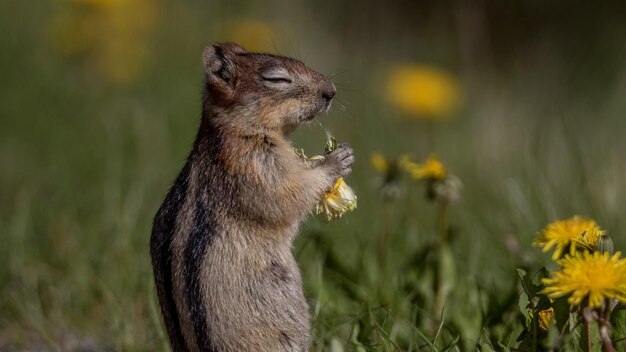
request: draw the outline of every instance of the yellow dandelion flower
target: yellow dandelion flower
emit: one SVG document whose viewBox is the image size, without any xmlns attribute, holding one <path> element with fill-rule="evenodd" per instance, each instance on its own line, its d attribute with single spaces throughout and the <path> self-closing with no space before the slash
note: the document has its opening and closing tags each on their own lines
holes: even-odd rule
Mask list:
<svg viewBox="0 0 626 352">
<path fill-rule="evenodd" d="M 581 216 L 575 216 L 569 219 L 552 222 L 541 231 L 533 243 L 536 246 L 543 247 L 543 251 L 546 252 L 556 246 L 556 248 L 552 256 L 553 261 L 559 259 L 568 246 L 572 255 L 578 249 L 582 249 L 593 250 L 598 238 L 604 234 L 595 221 Z"/>
<path fill-rule="evenodd" d="M 379 153 L 373 153 L 370 160 L 372 167 L 381 174 L 377 181 L 379 184 L 379 191 L 385 200 L 392 200 L 398 198 L 403 191 L 402 185 L 399 182 L 403 174 L 403 165 L 410 161 L 410 156 L 407 154 L 400 155 L 399 157 L 385 157 Z"/>
<path fill-rule="evenodd" d="M 388 158 L 384 157 L 381 153 L 376 152 L 371 155 L 370 162 L 373 168 L 377 171 L 381 173 L 385 173 L 392 172 L 396 169 L 400 169 L 411 163 L 409 154 L 403 154 L 398 157 L 392 158 Z"/>
<path fill-rule="evenodd" d="M 51 31 L 53 44 L 60 54 L 71 57 L 78 57 L 96 72 L 112 83 L 123 84 L 129 83 L 139 76 L 145 65 L 148 55 L 148 48 L 149 36 L 153 32 L 158 15 L 158 0 L 73 0 L 65 3 L 51 22 Z"/>
<path fill-rule="evenodd" d="M 328 221 L 341 217 L 346 213 L 355 210 L 357 206 L 357 197 L 353 190 L 345 181 L 341 176 L 335 182 L 330 189 L 326 191 L 316 206 L 315 210 L 316 214 L 324 214 Z M 325 160 L 325 156 L 317 155 L 311 157 L 307 157 L 303 149 L 294 148 L 294 152 L 304 163 L 307 168 L 315 167 L 315 164 Z M 328 133 L 325 151 L 329 153 L 337 148 L 337 141 Z"/>
<path fill-rule="evenodd" d="M 552 273 L 552 277 L 542 279 L 542 283 L 546 286 L 542 292 L 552 298 L 556 298 L 569 295 L 568 302 L 575 305 L 580 305 L 584 299 L 588 299 L 588 305 L 592 307 L 601 307 L 605 299 L 613 298 L 626 303 L 626 259 L 620 259 L 620 251 L 610 257 L 609 253 L 590 252 L 586 251 L 582 253 L 577 252 L 558 261 L 558 264 L 563 268 Z"/>
<path fill-rule="evenodd" d="M 390 168 L 389 162 L 385 159 L 383 155 L 379 153 L 373 153 L 371 156 L 371 164 L 374 169 L 379 172 L 383 173 L 387 172 Z"/>
<path fill-rule="evenodd" d="M 389 76 L 387 84 L 387 97 L 390 103 L 395 106 L 408 116 L 418 118 L 435 119 L 447 116 L 456 109 L 459 103 L 459 88 L 455 79 L 448 73 L 440 69 L 434 67 L 423 65 L 406 65 L 395 68 Z"/>
<path fill-rule="evenodd" d="M 70 2 L 76 5 L 78 5 L 88 7 L 110 8 L 113 6 L 115 6 L 116 0 L 70 0 Z"/>
<path fill-rule="evenodd" d="M 539 328 L 543 331 L 548 331 L 550 326 L 554 324 L 555 324 L 554 313 L 554 309 L 552 308 L 547 308 L 549 309 L 545 309 L 538 312 L 538 320 Z"/>
<path fill-rule="evenodd" d="M 271 52 L 275 50 L 275 30 L 273 26 L 265 22 L 256 20 L 241 20 L 234 24 L 227 35 L 228 39 L 240 45 L 251 52 Z"/>
<path fill-rule="evenodd" d="M 589 229 L 585 231 L 575 238 L 574 241 L 576 245 L 588 250 L 593 251 L 601 237 L 605 235 L 605 231 L 601 230 L 600 228 L 596 226 Z"/>
<path fill-rule="evenodd" d="M 436 180 L 443 180 L 447 177 L 448 173 L 447 169 L 443 163 L 434 155 L 430 155 L 425 162 L 421 164 L 412 162 L 408 160 L 403 160 L 401 167 L 407 170 L 410 174 L 412 178 L 419 180 L 427 179 Z"/>
<path fill-rule="evenodd" d="M 338 218 L 340 218 L 346 213 L 354 210 L 357 206 L 357 198 L 353 190 L 345 182 L 343 178 L 339 178 L 333 185 L 330 190 L 325 193 L 316 208 L 316 213 L 325 215 L 328 221 Z"/>
</svg>

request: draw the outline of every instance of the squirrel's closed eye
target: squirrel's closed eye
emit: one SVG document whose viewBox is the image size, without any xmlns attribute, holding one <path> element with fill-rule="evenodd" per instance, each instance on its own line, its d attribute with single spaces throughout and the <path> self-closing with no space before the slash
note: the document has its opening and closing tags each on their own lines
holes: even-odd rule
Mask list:
<svg viewBox="0 0 626 352">
<path fill-rule="evenodd" d="M 274 83 L 292 83 L 292 79 L 282 76 L 261 76 L 264 81 L 266 81 Z"/>
<path fill-rule="evenodd" d="M 275 69 L 271 70 L 269 70 L 260 74 L 261 77 L 264 81 L 272 83 L 291 83 L 293 82 L 289 74 L 286 70 L 280 69 L 277 70 Z"/>
</svg>

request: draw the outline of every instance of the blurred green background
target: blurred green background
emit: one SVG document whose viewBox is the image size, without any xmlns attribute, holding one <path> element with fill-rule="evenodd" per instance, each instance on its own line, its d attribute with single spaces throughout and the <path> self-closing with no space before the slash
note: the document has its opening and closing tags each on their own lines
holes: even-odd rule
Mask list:
<svg viewBox="0 0 626 352">
<path fill-rule="evenodd" d="M 249 49 L 292 56 L 332 78 L 339 90 L 331 112 L 293 134 L 294 143 L 312 154 L 322 153 L 325 129 L 354 146 L 357 161 L 348 182 L 359 195 L 359 209 L 330 224 L 315 216 L 304 225 L 294 250 L 300 262 L 314 321 L 313 351 L 352 351 L 505 349 L 514 345 L 523 323 L 516 303 L 519 292 L 515 267 L 537 268 L 549 259 L 531 244 L 533 236 L 549 221 L 577 214 L 593 217 L 613 237 L 617 249 L 625 248 L 623 211 L 626 207 L 626 2 L 565 1 L 349 1 L 345 0 L 245 1 L 84 0 L 34 1 L 3 0 L 0 4 L 0 265 L 0 351 L 41 350 L 167 350 L 156 302 L 148 249 L 152 218 L 187 156 L 199 123 L 203 71 L 200 59 L 203 47 L 214 41 L 236 41 Z M 397 181 L 398 197 L 389 200 L 381 195 L 382 174 L 369 163 L 373 152 L 392 158 L 407 153 L 418 161 L 435 152 L 463 184 L 460 201 L 449 208 L 451 267 L 448 283 L 452 288 L 442 315 L 431 310 L 433 274 L 427 271 L 430 246 L 436 237 L 436 207 L 424 198 L 424 185 L 405 178 Z M 385 260 L 379 260 L 381 238 L 388 236 Z"/>
</svg>

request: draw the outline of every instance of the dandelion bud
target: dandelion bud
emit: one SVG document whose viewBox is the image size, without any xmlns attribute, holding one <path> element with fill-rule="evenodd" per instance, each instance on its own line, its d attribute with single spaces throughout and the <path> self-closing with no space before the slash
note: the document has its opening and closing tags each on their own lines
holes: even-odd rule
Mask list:
<svg viewBox="0 0 626 352">
<path fill-rule="evenodd" d="M 596 243 L 595 250 L 601 253 L 608 252 L 609 254 L 613 254 L 614 252 L 614 245 L 612 239 L 606 234 L 602 234 L 598 239 Z"/>
<path fill-rule="evenodd" d="M 338 218 L 340 218 L 346 213 L 354 210 L 357 206 L 357 197 L 351 187 L 346 184 L 343 178 L 339 178 L 334 184 L 330 190 L 325 193 L 316 207 L 316 213 L 325 215 L 328 221 Z"/>
<path fill-rule="evenodd" d="M 545 309 L 538 312 L 538 323 L 540 330 L 544 331 L 548 331 L 551 325 L 555 324 L 554 313 L 554 309 L 552 308 L 547 308 L 549 309 Z"/>
<path fill-rule="evenodd" d="M 333 151 L 337 148 L 337 142 L 335 138 L 330 135 L 328 135 L 325 149 L 325 153 L 329 153 Z"/>
</svg>

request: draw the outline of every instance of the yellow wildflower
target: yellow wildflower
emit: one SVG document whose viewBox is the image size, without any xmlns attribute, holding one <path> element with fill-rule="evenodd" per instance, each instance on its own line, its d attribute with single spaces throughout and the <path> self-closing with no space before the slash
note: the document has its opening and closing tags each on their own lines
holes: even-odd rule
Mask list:
<svg viewBox="0 0 626 352">
<path fill-rule="evenodd" d="M 53 19 L 51 24 L 53 44 L 61 54 L 71 57 L 78 57 L 96 72 L 112 83 L 124 84 L 133 81 L 143 69 L 148 55 L 148 37 L 153 30 L 158 14 L 158 0 L 72 0 L 64 3 L 60 11 Z"/>
<path fill-rule="evenodd" d="M 354 210 L 357 206 L 357 198 L 353 190 L 345 182 L 343 178 L 339 178 L 334 184 L 329 191 L 325 193 L 316 208 L 316 214 L 325 214 L 328 221 L 338 218 L 340 218 L 346 213 Z"/>
<path fill-rule="evenodd" d="M 423 65 L 406 65 L 395 68 L 390 74 L 387 85 L 387 99 L 404 113 L 411 117 L 433 119 L 444 117 L 448 115 L 455 110 L 459 102 L 459 88 L 454 78 L 446 72 L 440 69 L 434 67 Z"/>
<path fill-rule="evenodd" d="M 380 193 L 385 200 L 392 200 L 399 197 L 403 190 L 399 182 L 399 181 L 402 176 L 402 165 L 409 162 L 410 158 L 408 154 L 404 154 L 398 157 L 388 158 L 379 153 L 373 153 L 370 160 L 372 167 L 382 175 L 378 180 Z"/>
<path fill-rule="evenodd" d="M 382 173 L 383 173 L 387 172 L 390 168 L 389 162 L 385 159 L 383 155 L 379 153 L 373 153 L 371 156 L 371 164 L 374 169 Z"/>
<path fill-rule="evenodd" d="M 443 180 L 447 177 L 448 173 L 447 169 L 443 163 L 434 155 L 430 155 L 424 163 L 420 164 L 412 162 L 404 159 L 401 166 L 408 171 L 413 178 L 419 180 L 425 179 L 436 180 Z"/>
<path fill-rule="evenodd" d="M 538 323 L 540 330 L 544 331 L 548 331 L 550 326 L 554 324 L 555 323 L 554 316 L 554 309 L 552 308 L 547 308 L 549 309 L 545 309 L 538 312 Z"/>
<path fill-rule="evenodd" d="M 275 31 L 272 25 L 265 22 L 256 20 L 241 20 L 230 27 L 230 30 L 227 36 L 230 40 L 240 45 L 250 52 L 271 52 L 275 50 Z"/>
<path fill-rule="evenodd" d="M 89 7 L 94 7 L 109 8 L 116 5 L 117 0 L 70 0 L 71 3 L 82 6 Z"/>
<path fill-rule="evenodd" d="M 618 252 L 612 256 L 608 253 L 601 253 L 597 252 L 591 253 L 586 251 L 583 253 L 577 252 L 558 261 L 558 264 L 563 268 L 554 272 L 551 278 L 545 278 L 541 280 L 546 287 L 542 292 L 552 298 L 556 298 L 569 295 L 568 302 L 575 305 L 580 305 L 584 299 L 588 299 L 588 306 L 600 308 L 605 300 L 611 298 L 626 302 L 626 259 L 619 259 L 622 253 Z"/>
<path fill-rule="evenodd" d="M 574 241 L 576 245 L 588 250 L 593 251 L 601 237 L 605 235 L 605 231 L 601 230 L 600 228 L 596 226 L 585 231 L 575 238 Z"/>
<path fill-rule="evenodd" d="M 373 168 L 377 171 L 381 173 L 386 173 L 399 171 L 400 169 L 405 167 L 410 161 L 410 156 L 407 154 L 403 154 L 398 157 L 394 158 L 386 158 L 381 153 L 376 152 L 371 155 L 370 161 Z"/>
<path fill-rule="evenodd" d="M 543 247 L 544 252 L 549 251 L 552 247 L 557 246 L 552 256 L 553 261 L 558 259 L 569 246 L 569 254 L 572 254 L 578 249 L 582 249 L 593 250 L 599 237 L 603 235 L 604 231 L 600 229 L 595 221 L 590 219 L 578 216 L 575 216 L 571 218 L 550 223 L 537 237 L 532 245 Z"/>
</svg>

